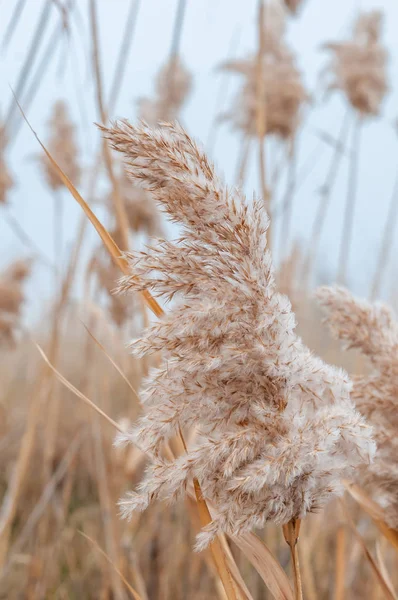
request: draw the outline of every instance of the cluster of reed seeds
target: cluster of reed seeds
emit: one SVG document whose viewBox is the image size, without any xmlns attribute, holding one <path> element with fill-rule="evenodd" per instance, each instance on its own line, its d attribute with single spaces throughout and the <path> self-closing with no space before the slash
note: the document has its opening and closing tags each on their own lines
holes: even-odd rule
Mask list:
<svg viewBox="0 0 398 600">
<path fill-rule="evenodd" d="M 382 261 L 393 254 L 393 230 L 398 213 L 392 208 L 369 301 L 349 292 L 349 257 L 357 197 L 359 134 L 366 120 L 379 117 L 387 91 L 387 52 L 382 43 L 382 14 L 376 11 L 357 15 L 351 40 L 325 44 L 332 57 L 323 72 L 324 91 L 339 90 L 356 127 L 350 153 L 337 141 L 329 173 L 337 175 L 339 161 L 349 157 L 351 171 L 339 261 L 338 284 L 319 287 L 314 297 L 308 287 L 319 279 L 316 250 L 326 222 L 333 182 L 328 175 L 314 221 L 312 239 L 292 239 L 292 208 L 297 186 L 298 135 L 317 100 L 306 88 L 296 54 L 288 44 L 288 29 L 306 8 L 305 1 L 259 0 L 255 32 L 256 48 L 247 58 L 228 58 L 221 66 L 224 78 L 234 72 L 241 82 L 227 112 L 218 106 L 214 122 L 217 132 L 227 120 L 241 135 L 243 154 L 234 187 L 225 182 L 202 144 L 191 137 L 182 112 L 193 90 L 193 77 L 182 59 L 181 34 L 190 4 L 179 0 L 170 55 L 157 74 L 153 97 L 138 98 L 136 120 L 109 121 L 103 97 L 95 0 L 87 2 L 93 41 L 93 72 L 101 121 L 98 149 L 90 167 L 81 165 L 78 129 L 64 100 L 54 103 L 40 161 L 46 185 L 54 200 L 54 255 L 48 260 L 12 215 L 14 181 L 6 154 L 10 134 L 7 122 L 0 130 L 0 209 L 28 251 L 25 258 L 7 263 L 0 274 L 0 461 L 0 598 L 53 598 L 171 600 L 219 598 L 225 600 L 347 600 L 397 598 L 398 504 L 398 326 L 392 307 L 375 299 L 387 270 Z M 27 288 L 42 267 L 54 273 L 52 301 L 47 300 L 38 326 L 22 315 Z M 86 213 L 73 239 L 61 206 L 74 196 Z M 246 167 L 254 146 L 260 185 L 258 198 L 246 193 Z M 82 266 L 87 217 L 101 237 Z M 320 305 L 333 336 L 342 342 L 344 353 L 321 328 Z M 281 211 L 281 254 L 276 251 L 273 230 Z M 121 88 L 127 41 L 123 39 L 118 67 Z M 266 159 L 278 149 L 283 160 L 270 169 Z M 64 4 L 63 25 L 68 27 L 74 9 Z M 11 21 L 16 29 L 24 7 L 21 2 Z M 75 284 L 80 272 L 85 274 L 80 286 Z"/>
</svg>

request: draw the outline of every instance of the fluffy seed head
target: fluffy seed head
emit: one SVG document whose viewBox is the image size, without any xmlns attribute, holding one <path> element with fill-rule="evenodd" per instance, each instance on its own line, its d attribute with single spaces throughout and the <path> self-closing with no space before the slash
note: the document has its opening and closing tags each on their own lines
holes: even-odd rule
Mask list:
<svg viewBox="0 0 398 600">
<path fill-rule="evenodd" d="M 332 59 L 327 68 L 331 80 L 328 86 L 329 90 L 337 89 L 343 92 L 354 109 L 364 116 L 378 115 L 384 98 L 388 89 L 386 75 L 387 52 L 380 42 L 382 16 L 379 11 L 372 11 L 360 15 L 354 27 L 352 40 L 344 42 L 326 44 L 326 48 L 332 51 Z"/>
<path fill-rule="evenodd" d="M 285 26 L 285 15 L 282 6 L 271 3 L 267 8 L 265 17 L 264 52 L 262 59 L 262 76 L 264 80 L 266 125 L 264 134 L 275 135 L 285 140 L 293 138 L 299 124 L 301 109 L 308 100 L 308 96 L 302 82 L 301 75 L 296 65 L 294 56 L 287 46 L 283 38 Z M 243 76 L 243 83 L 231 110 L 221 117 L 231 122 L 234 127 L 250 136 L 258 135 L 257 117 L 258 109 L 258 57 L 254 56 L 244 60 L 237 60 L 224 63 L 221 68 Z"/>
<path fill-rule="evenodd" d="M 49 122 L 50 136 L 48 143 L 48 147 L 49 151 L 72 182 L 74 185 L 78 185 L 80 180 L 81 172 L 78 162 L 78 150 L 75 139 L 75 128 L 70 119 L 66 105 L 63 101 L 57 101 L 54 106 L 52 115 Z M 43 168 L 45 177 L 48 185 L 52 190 L 56 190 L 62 187 L 63 183 L 45 155 L 40 157 Z"/>
<path fill-rule="evenodd" d="M 115 149 L 123 154 L 130 177 L 150 191 L 166 213 L 181 226 L 181 237 L 175 241 L 158 240 L 148 250 L 127 255 L 132 273 L 121 281 L 121 290 L 150 290 L 168 300 L 175 299 L 164 318 L 131 344 L 133 354 L 140 356 L 161 351 L 163 361 L 160 367 L 151 371 L 142 394 L 147 411 L 134 428 L 120 437 L 121 442 L 132 441 L 152 457 L 152 465 L 138 490 L 122 501 L 123 512 L 128 516 L 132 510 L 143 510 L 156 497 L 172 500 L 185 492 L 192 477 L 198 479 L 205 498 L 214 508 L 213 522 L 200 534 L 197 547 L 202 548 L 221 530 L 234 536 L 270 521 L 285 523 L 320 507 L 341 489 L 341 478 L 350 476 L 358 464 L 370 461 L 373 451 L 371 431 L 350 400 L 351 384 L 346 374 L 314 357 L 295 333 L 295 320 L 288 298 L 276 292 L 272 264 L 266 238 L 268 220 L 260 201 L 248 204 L 241 191 L 227 188 L 219 179 L 206 156 L 180 127 L 172 124 L 157 130 L 123 121 L 103 131 Z M 162 458 L 162 447 L 179 428 L 197 427 L 197 442 L 184 455 L 171 462 Z"/>
<path fill-rule="evenodd" d="M 162 122 L 171 122 L 177 119 L 182 108 L 191 90 L 192 84 L 192 76 L 183 64 L 178 56 L 173 56 L 161 69 L 157 75 L 155 95 L 154 99 L 146 98 L 139 99 L 139 117 L 151 125 L 155 126 Z"/>
<path fill-rule="evenodd" d="M 162 230 L 159 213 L 156 204 L 149 193 L 139 186 L 133 185 L 124 168 L 119 179 L 119 187 L 124 203 L 130 230 L 134 233 L 143 233 L 150 237 L 157 235 L 161 235 Z M 109 204 L 111 204 L 111 198 L 109 198 Z"/>
<path fill-rule="evenodd" d="M 0 341 L 13 342 L 15 330 L 18 326 L 21 314 L 22 305 L 24 300 L 23 283 L 30 273 L 31 269 L 31 262 L 19 260 L 11 264 L 0 276 Z"/>
<path fill-rule="evenodd" d="M 379 303 L 372 304 L 354 297 L 350 292 L 342 288 L 332 288 L 324 287 L 319 290 L 317 295 L 327 314 L 327 321 L 334 336 L 342 340 L 346 348 L 357 348 L 369 359 L 372 369 L 371 373 L 354 377 L 352 397 L 360 411 L 372 425 L 377 446 L 375 461 L 371 464 L 362 466 L 358 471 L 358 483 L 366 488 L 385 510 L 387 523 L 392 527 L 398 529 L 398 323 L 391 309 L 386 305 Z"/>
</svg>

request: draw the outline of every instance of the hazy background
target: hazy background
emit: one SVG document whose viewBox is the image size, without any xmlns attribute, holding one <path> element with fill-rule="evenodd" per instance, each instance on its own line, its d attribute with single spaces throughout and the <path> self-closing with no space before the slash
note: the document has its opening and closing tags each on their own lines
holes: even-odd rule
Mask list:
<svg viewBox="0 0 398 600">
<path fill-rule="evenodd" d="M 398 141 L 394 123 L 397 117 L 398 61 L 398 3 L 394 0 L 379 1 L 373 0 L 306 0 L 298 18 L 288 20 L 288 39 L 297 53 L 297 59 L 310 94 L 319 88 L 319 76 L 329 57 L 322 47 L 325 42 L 349 37 L 352 22 L 358 9 L 381 8 L 385 14 L 383 39 L 390 53 L 389 74 L 391 89 L 384 105 L 382 118 L 368 122 L 363 131 L 360 153 L 359 185 L 352 256 L 349 268 L 350 285 L 357 292 L 366 295 L 373 275 L 376 257 L 396 174 Z M 183 113 L 183 122 L 191 134 L 206 144 L 217 114 L 231 105 L 239 78 L 218 72 L 216 66 L 227 58 L 233 47 L 233 55 L 243 57 L 256 48 L 255 16 L 257 1 L 251 0 L 188 0 L 181 44 L 181 56 L 194 77 L 193 89 Z M 69 40 L 62 31 L 60 13 L 54 2 L 34 65 L 40 63 L 57 26 L 60 31 L 57 44 L 52 45 L 49 68 L 27 113 L 33 126 L 44 142 L 49 133 L 46 124 L 56 99 L 65 99 L 77 128 L 83 166 L 90 167 L 99 137 L 93 122 L 98 120 L 91 66 L 91 45 L 87 0 L 78 0 L 78 18 L 72 19 Z M 15 257 L 30 255 L 3 219 L 6 210 L 10 210 L 45 255 L 52 259 L 52 198 L 44 182 L 36 157 L 41 149 L 16 110 L 11 121 L 14 135 L 9 148 L 9 164 L 16 183 L 10 194 L 10 208 L 0 207 L 0 268 Z M 177 0 L 142 0 L 126 73 L 116 108 L 111 117 L 136 118 L 136 98 L 145 95 L 152 95 L 155 75 L 169 53 Z M 293 228 L 295 236 L 305 244 L 319 198 L 318 191 L 327 171 L 332 150 L 326 143 L 320 143 L 319 130 L 337 137 L 346 108 L 344 99 L 337 92 L 322 103 L 309 105 L 299 140 L 299 175 L 308 158 L 315 166 L 294 198 Z M 0 67 L 1 116 L 7 119 L 13 101 L 9 86 L 15 88 L 45 0 L 28 0 L 18 27 L 6 52 L 2 51 Z M 105 89 L 109 90 L 129 6 L 129 0 L 98 0 L 101 57 Z M 331 281 L 335 278 L 344 206 L 347 192 L 348 160 L 344 159 L 334 192 L 318 261 L 318 269 L 323 280 Z M 226 122 L 219 129 L 213 157 L 228 182 L 233 184 L 241 139 Z M 46 267 L 37 262 L 28 287 L 29 303 L 27 315 L 36 316 L 45 301 L 51 297 L 53 277 Z M 81 211 L 65 190 L 65 239 L 71 243 Z M 0 4 L 1 17 L 0 40 L 4 35 L 16 0 L 3 0 Z M 257 161 L 253 157 L 246 187 L 248 195 L 259 190 Z M 398 272 L 397 265 L 391 263 L 383 293 L 388 298 Z M 85 253 L 87 257 L 97 237 L 92 231 L 86 240 Z M 106 194 L 107 184 L 102 178 L 98 185 L 98 200 Z M 218 101 L 221 86 L 227 93 L 222 102 Z M 87 191 L 87 182 L 83 181 L 80 190 L 85 197 Z M 275 206 L 282 200 L 284 190 L 282 185 Z M 19 99 L 24 107 L 24 94 Z M 79 293 L 79 282 L 74 292 Z"/>
</svg>

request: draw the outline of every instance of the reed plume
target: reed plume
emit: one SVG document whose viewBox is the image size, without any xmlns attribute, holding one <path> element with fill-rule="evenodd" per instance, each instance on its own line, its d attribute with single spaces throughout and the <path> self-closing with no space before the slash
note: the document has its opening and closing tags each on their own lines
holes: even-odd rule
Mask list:
<svg viewBox="0 0 398 600">
<path fill-rule="evenodd" d="M 129 228 L 132 233 L 142 233 L 150 237 L 162 234 L 162 229 L 160 217 L 157 207 L 150 194 L 138 186 L 133 186 L 123 167 L 119 180 L 119 187 L 124 203 Z M 112 199 L 108 196 L 108 204 L 112 207 Z"/>
<path fill-rule="evenodd" d="M 295 321 L 288 298 L 276 292 L 272 264 L 266 238 L 268 219 L 260 201 L 249 205 L 239 189 L 230 190 L 219 180 L 206 156 L 178 125 L 168 125 L 156 130 L 122 121 L 103 131 L 115 150 L 123 153 L 127 171 L 135 184 L 139 182 L 150 191 L 166 213 L 183 227 L 181 237 L 174 242 L 159 239 L 146 251 L 127 254 L 131 272 L 120 284 L 122 290 L 150 290 L 169 301 L 182 296 L 181 302 L 173 303 L 167 317 L 147 330 L 143 337 L 132 342 L 131 347 L 136 357 L 162 351 L 163 365 L 151 372 L 143 392 L 146 414 L 130 432 L 120 436 L 119 442 L 132 442 L 151 455 L 153 462 L 137 493 L 131 493 L 120 504 L 125 515 L 136 509 L 143 510 L 157 497 L 170 500 L 184 493 L 192 477 L 198 478 L 204 496 L 214 508 L 213 521 L 198 537 L 198 549 L 205 547 L 220 530 L 235 536 L 271 520 L 282 524 L 301 517 L 321 506 L 334 494 L 341 490 L 340 477 L 348 476 L 357 465 L 370 460 L 373 453 L 371 431 L 350 400 L 350 382 L 346 374 L 314 357 L 295 333 Z M 171 463 L 162 457 L 162 447 L 179 428 L 197 426 L 200 435 L 197 445 Z"/>
<path fill-rule="evenodd" d="M 21 314 L 22 306 L 24 299 L 23 285 L 25 280 L 29 275 L 31 270 L 31 264 L 29 261 L 17 260 L 7 267 L 7 268 L 0 276 L 0 342 L 3 341 L 11 343 L 15 342 L 15 332 L 19 326 Z"/>
<path fill-rule="evenodd" d="M 387 305 L 380 303 L 373 304 L 355 297 L 346 289 L 339 287 L 334 288 L 324 287 L 318 290 L 317 295 L 327 315 L 327 322 L 334 336 L 344 343 L 345 348 L 356 348 L 368 358 L 372 369 L 370 374 L 355 376 L 351 396 L 358 409 L 373 427 L 377 450 L 374 462 L 360 468 L 356 474 L 358 481 L 384 509 L 387 523 L 393 528 L 398 529 L 398 399 L 397 395 L 398 375 L 398 323 L 392 311 Z"/>
<path fill-rule="evenodd" d="M 353 28 L 353 37 L 350 41 L 327 43 L 326 48 L 332 52 L 332 59 L 327 68 L 331 81 L 328 86 L 329 90 L 340 90 L 346 97 L 352 107 L 362 116 L 370 116 L 379 114 L 382 102 L 388 89 L 386 74 L 387 53 L 380 41 L 382 22 L 382 14 L 378 11 L 373 11 L 360 14 Z"/>
<path fill-rule="evenodd" d="M 153 126 L 157 125 L 162 122 L 171 122 L 177 119 L 182 108 L 191 90 L 192 84 L 192 76 L 183 64 L 181 60 L 177 55 L 173 55 L 166 64 L 162 66 L 157 76 L 156 81 L 155 95 L 153 99 L 144 97 L 138 100 L 139 112 L 139 117 L 149 124 Z"/>
<path fill-rule="evenodd" d="M 294 15 L 297 14 L 301 4 L 302 4 L 302 0 L 284 0 L 284 4 L 287 10 Z"/>
<path fill-rule="evenodd" d="M 300 119 L 301 110 L 308 97 L 302 82 L 301 75 L 296 65 L 295 57 L 283 39 L 285 27 L 285 13 L 282 6 L 272 3 L 266 6 L 264 22 L 264 41 L 263 55 L 261 59 L 261 67 L 264 91 L 264 102 L 266 106 L 266 120 L 264 130 L 264 135 L 274 135 L 284 140 L 290 140 L 294 138 Z M 231 110 L 221 117 L 231 122 L 232 126 L 249 136 L 258 136 L 257 116 L 258 112 L 258 56 L 253 56 L 246 59 L 229 61 L 221 65 L 221 69 L 243 75 L 243 83 Z"/>
<path fill-rule="evenodd" d="M 112 320 L 118 327 L 122 327 L 132 316 L 134 309 L 134 303 L 129 302 L 124 296 L 115 293 L 115 289 L 119 274 L 118 269 L 105 253 L 96 251 L 94 258 L 91 263 L 91 271 L 96 274 L 99 288 L 105 294 L 107 309 Z M 114 240 L 118 239 L 114 232 L 112 236 Z"/>
<path fill-rule="evenodd" d="M 75 186 L 80 183 L 81 172 L 78 157 L 78 149 L 75 138 L 75 127 L 71 121 L 68 112 L 66 104 L 62 101 L 58 101 L 54 104 L 52 115 L 49 121 L 50 136 L 48 142 L 48 148 L 51 154 Z M 49 187 L 54 191 L 63 187 L 63 183 L 45 155 L 40 155 L 40 157 L 46 181 Z"/>
<path fill-rule="evenodd" d="M 7 137 L 5 127 L 1 125 L 0 130 L 0 204 L 6 204 L 8 192 L 13 187 L 14 183 L 13 179 L 8 169 L 5 159 L 5 154 L 7 143 Z"/>
</svg>

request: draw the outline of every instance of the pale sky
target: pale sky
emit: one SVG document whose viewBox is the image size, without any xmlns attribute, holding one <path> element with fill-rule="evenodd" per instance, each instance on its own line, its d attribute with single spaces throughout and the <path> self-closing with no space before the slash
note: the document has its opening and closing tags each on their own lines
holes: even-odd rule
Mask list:
<svg viewBox="0 0 398 600">
<path fill-rule="evenodd" d="M 350 286 L 358 293 L 367 295 L 398 164 L 398 138 L 392 125 L 398 116 L 398 3 L 394 0 L 306 0 L 299 18 L 289 20 L 288 39 L 294 49 L 309 93 L 314 93 L 319 75 L 328 58 L 321 46 L 327 41 L 341 39 L 350 33 L 350 26 L 358 8 L 381 8 L 385 14 L 384 41 L 390 53 L 389 70 L 390 92 L 383 107 L 383 117 L 366 125 L 363 131 L 360 153 L 359 180 L 352 257 L 349 267 Z M 188 0 L 180 53 L 193 74 L 195 86 L 182 114 L 184 124 L 193 136 L 206 143 L 216 112 L 223 111 L 231 104 L 238 80 L 233 77 L 228 85 L 228 95 L 220 106 L 216 106 L 219 89 L 228 76 L 218 73 L 214 67 L 226 59 L 233 39 L 235 56 L 243 57 L 255 49 L 256 41 L 255 17 L 257 0 Z M 70 49 L 65 67 L 64 60 L 68 49 L 66 39 L 53 48 L 49 67 L 32 104 L 27 111 L 30 122 L 44 142 L 47 136 L 46 124 L 54 102 L 61 98 L 67 101 L 74 120 L 78 126 L 83 164 L 89 166 L 98 141 L 98 134 L 93 124 L 98 119 L 91 68 L 88 62 L 90 51 L 87 0 L 78 0 L 82 23 L 73 21 Z M 113 117 L 136 117 L 136 97 L 152 94 L 155 74 L 169 53 L 177 0 L 142 0 L 122 90 Z M 16 110 L 11 124 L 19 133 L 10 146 L 9 162 L 16 184 L 10 196 L 12 213 L 21 223 L 43 253 L 52 259 L 52 198 L 42 178 L 35 157 L 41 150 Z M 12 100 L 9 85 L 16 89 L 19 76 L 45 0 L 27 0 L 23 15 L 9 47 L 0 56 L 1 116 L 6 119 Z M 109 90 L 130 0 L 97 0 L 99 15 L 101 54 L 105 87 Z M 311 106 L 300 138 L 298 171 L 319 145 L 316 129 L 337 137 L 347 105 L 337 93 L 324 103 Z M 332 150 L 325 144 L 311 173 L 294 198 L 293 228 L 294 236 L 305 241 L 312 222 L 319 197 L 317 191 L 325 178 Z M 343 213 L 347 192 L 348 162 L 345 158 L 334 191 L 326 229 L 322 239 L 319 262 L 329 281 L 335 276 Z M 241 138 L 226 122 L 220 127 L 213 158 L 229 184 L 233 183 Z M 47 269 L 38 263 L 28 288 L 31 314 L 37 314 L 51 294 L 52 278 Z M 0 267 L 15 258 L 29 253 L 4 221 L 0 208 Z M 73 199 L 65 192 L 65 238 L 71 243 L 80 211 Z M 60 21 L 58 9 L 52 7 L 34 68 L 39 64 Z M 0 0 L 1 19 L 0 42 L 3 38 L 16 0 Z M 253 156 L 246 186 L 247 194 L 259 193 L 257 156 Z M 387 298 L 398 271 L 398 264 L 390 266 L 384 293 Z M 89 255 L 96 237 L 91 232 L 84 252 Z M 276 160 L 271 147 L 267 161 Z M 99 185 L 99 195 L 104 193 L 105 188 L 102 180 Z M 80 189 L 84 196 L 88 186 L 83 182 Z M 19 98 L 24 107 L 23 92 Z"/>
</svg>

